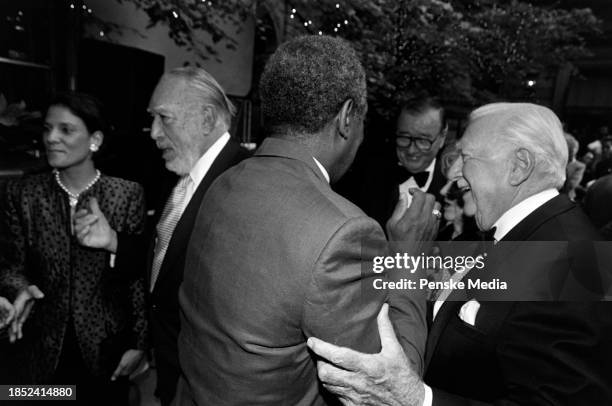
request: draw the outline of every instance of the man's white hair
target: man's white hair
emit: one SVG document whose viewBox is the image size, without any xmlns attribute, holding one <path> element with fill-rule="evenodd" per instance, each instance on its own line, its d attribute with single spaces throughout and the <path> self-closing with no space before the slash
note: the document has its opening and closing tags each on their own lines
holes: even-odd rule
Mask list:
<svg viewBox="0 0 612 406">
<path fill-rule="evenodd" d="M 568 158 L 568 150 L 561 122 L 555 113 L 549 108 L 539 105 L 528 103 L 493 103 L 482 106 L 471 113 L 469 119 L 473 121 L 492 115 L 498 116 L 497 121 L 496 133 L 498 139 L 515 146 L 524 148 L 530 151 L 535 155 L 536 165 L 539 175 L 543 176 L 540 181 L 550 187 L 561 188 L 565 181 Z"/>
<path fill-rule="evenodd" d="M 236 114 L 236 108 L 227 96 L 220 84 L 205 70 L 201 68 L 192 66 L 174 68 L 165 74 L 186 79 L 193 89 L 197 90 L 200 94 L 204 102 L 212 104 L 215 108 L 216 112 L 220 117 L 227 130 L 230 128 L 232 116 Z"/>
</svg>

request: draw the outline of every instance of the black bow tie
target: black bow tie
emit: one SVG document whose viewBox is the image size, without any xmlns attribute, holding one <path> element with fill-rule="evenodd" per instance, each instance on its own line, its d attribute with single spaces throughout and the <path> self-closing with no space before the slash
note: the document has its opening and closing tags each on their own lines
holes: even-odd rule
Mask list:
<svg viewBox="0 0 612 406">
<path fill-rule="evenodd" d="M 423 187 L 426 184 L 429 177 L 429 172 L 425 171 L 417 173 L 412 173 L 405 169 L 406 168 L 401 167 L 399 172 L 400 172 L 398 179 L 400 184 L 404 183 L 407 180 L 412 177 L 415 181 L 419 187 Z"/>
</svg>

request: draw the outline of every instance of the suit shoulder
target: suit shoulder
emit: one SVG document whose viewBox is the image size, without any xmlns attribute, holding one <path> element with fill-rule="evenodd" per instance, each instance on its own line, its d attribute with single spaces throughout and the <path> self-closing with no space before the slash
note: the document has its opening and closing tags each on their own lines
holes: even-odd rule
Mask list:
<svg viewBox="0 0 612 406">
<path fill-rule="evenodd" d="M 324 231 L 331 234 L 350 219 L 359 218 L 379 227 L 375 221 L 369 217 L 358 207 L 337 193 L 308 166 L 302 162 L 286 158 L 254 156 L 241 162 L 224 173 L 210 191 L 215 195 L 221 192 L 225 198 L 230 193 L 233 199 L 240 199 L 239 206 L 247 205 L 246 211 L 251 210 L 254 206 L 259 207 L 259 211 L 282 216 L 284 212 L 290 214 L 291 222 L 301 224 L 305 227 L 319 230 L 316 234 Z M 253 196 L 247 203 L 244 196 Z"/>
<path fill-rule="evenodd" d="M 578 205 L 574 205 L 572 208 L 556 217 L 555 220 L 558 222 L 559 234 L 564 240 L 571 241 L 577 241 L 581 240 L 586 241 L 596 241 L 602 239 L 600 234 L 593 225 L 584 212 Z"/>
</svg>

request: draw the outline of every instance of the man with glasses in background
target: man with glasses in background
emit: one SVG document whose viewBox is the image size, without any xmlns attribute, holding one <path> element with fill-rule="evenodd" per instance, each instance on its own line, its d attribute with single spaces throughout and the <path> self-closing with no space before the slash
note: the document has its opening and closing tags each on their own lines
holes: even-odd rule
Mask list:
<svg viewBox="0 0 612 406">
<path fill-rule="evenodd" d="M 441 170 L 441 161 L 437 156 L 444 145 L 448 128 L 445 119 L 445 110 L 437 98 L 429 96 L 422 96 L 412 100 L 403 106 L 397 121 L 395 144 L 396 154 L 398 161 L 377 174 L 369 176 L 363 191 L 360 206 L 368 215 L 374 218 L 384 227 L 399 199 L 400 194 L 405 194 L 409 196 L 408 189 L 415 188 L 434 195 L 437 201 L 442 202 L 440 191 L 447 181 Z"/>
</svg>

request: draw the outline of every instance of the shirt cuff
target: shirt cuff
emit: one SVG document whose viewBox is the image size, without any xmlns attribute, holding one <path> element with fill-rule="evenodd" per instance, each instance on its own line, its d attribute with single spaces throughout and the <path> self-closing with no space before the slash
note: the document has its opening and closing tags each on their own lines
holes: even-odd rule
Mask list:
<svg viewBox="0 0 612 406">
<path fill-rule="evenodd" d="M 433 395 L 432 390 L 428 385 L 424 384 L 425 394 L 423 404 L 423 406 L 432 406 L 433 399 Z"/>
</svg>

